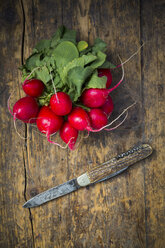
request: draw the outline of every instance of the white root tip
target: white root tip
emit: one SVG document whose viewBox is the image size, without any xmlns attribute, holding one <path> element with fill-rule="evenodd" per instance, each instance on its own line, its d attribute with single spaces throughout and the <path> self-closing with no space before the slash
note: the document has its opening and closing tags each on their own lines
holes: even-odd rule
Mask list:
<svg viewBox="0 0 165 248">
<path fill-rule="evenodd" d="M 13 117 L 14 117 L 13 113 L 10 107 L 10 103 L 11 95 L 12 95 L 11 93 L 7 101 L 7 106 L 10 113 Z"/>
<path fill-rule="evenodd" d="M 122 116 L 123 116 L 124 113 L 128 111 L 128 109 L 129 109 L 135 105 L 137 103 L 135 102 L 129 106 L 125 109 L 123 111 L 119 116 L 110 123 L 107 125 L 101 128 L 101 130 L 102 130 L 110 126 L 115 122 Z"/>
<path fill-rule="evenodd" d="M 128 111 L 127 111 L 125 116 L 123 120 L 117 125 L 115 127 L 108 129 L 104 129 L 107 131 L 111 131 L 116 129 L 124 123 L 128 116 Z"/>
<path fill-rule="evenodd" d="M 17 119 L 16 119 L 14 115 L 14 128 L 17 134 L 21 139 L 26 140 L 28 139 L 28 137 L 24 137 L 17 131 L 16 122 Z"/>
<path fill-rule="evenodd" d="M 87 135 L 86 135 L 82 138 L 84 139 L 88 138 L 90 133 L 88 129 L 87 132 L 88 132 Z"/>
<path fill-rule="evenodd" d="M 88 138 L 90 133 L 89 130 L 85 130 L 87 131 L 87 135 L 86 135 L 82 137 L 81 136 L 79 142 L 75 144 L 74 148 L 71 150 L 76 150 L 79 146 L 83 139 L 87 139 Z"/>
<path fill-rule="evenodd" d="M 47 134 L 46 136 L 49 143 L 51 143 L 58 146 L 63 149 L 66 149 L 73 138 L 73 137 L 70 139 L 68 143 L 64 146 L 63 146 L 60 144 L 56 142 L 51 141 L 50 139 L 50 135 Z"/>
<path fill-rule="evenodd" d="M 138 49 L 137 51 L 130 56 L 127 60 L 120 64 L 115 67 L 115 68 L 113 69 L 118 68 L 122 66 L 128 62 L 137 54 L 138 54 L 138 53 L 144 45 L 144 42 Z"/>
</svg>

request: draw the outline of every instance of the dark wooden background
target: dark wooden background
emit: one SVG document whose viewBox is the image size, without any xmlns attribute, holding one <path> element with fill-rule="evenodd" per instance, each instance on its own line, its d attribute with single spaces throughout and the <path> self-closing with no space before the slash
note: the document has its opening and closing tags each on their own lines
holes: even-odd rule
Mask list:
<svg viewBox="0 0 165 248">
<path fill-rule="evenodd" d="M 165 248 L 165 242 L 165 147 L 165 75 L 164 71 L 165 55 L 165 0 L 132 0 L 46 0 L 0 0 L 0 7 L 0 107 L 0 147 L 1 153 L 0 164 L 0 202 L 0 248 L 14 247 L 21 248 L 68 248 L 72 247 L 79 248 L 138 248 L 142 247 L 151 248 Z M 108 55 L 113 63 L 120 63 L 117 57 L 118 53 L 123 61 L 130 57 L 144 42 L 144 46 L 134 58 L 125 65 L 125 83 L 112 94 L 115 105 L 115 114 L 119 113 L 132 102 L 137 101 L 136 105 L 129 111 L 129 117 L 121 127 L 111 133 L 103 132 L 96 134 L 91 134 L 89 138 L 83 141 L 75 152 L 64 150 L 47 143 L 45 138 L 38 134 L 34 128 L 17 125 L 19 132 L 29 138 L 25 141 L 19 137 L 14 129 L 13 120 L 7 109 L 7 100 L 11 93 L 16 101 L 23 94 L 21 88 L 21 75 L 18 68 L 21 64 L 30 54 L 35 43 L 43 38 L 49 38 L 61 24 L 78 31 L 77 38 L 91 42 L 98 36 L 108 43 Z M 96 164 L 103 162 L 141 142 L 150 143 L 154 149 L 153 155 L 144 161 L 140 162 L 118 177 L 91 187 L 83 189 L 37 208 L 29 210 L 22 208 L 23 202 L 40 192 L 79 175 Z M 113 79 L 114 83 L 121 77 L 121 69 L 113 71 Z"/>
</svg>

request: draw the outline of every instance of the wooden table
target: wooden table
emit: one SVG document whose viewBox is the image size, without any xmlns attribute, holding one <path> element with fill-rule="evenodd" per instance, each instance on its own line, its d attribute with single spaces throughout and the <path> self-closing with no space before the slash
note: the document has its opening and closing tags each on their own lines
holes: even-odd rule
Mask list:
<svg viewBox="0 0 165 248">
<path fill-rule="evenodd" d="M 0 64 L 0 113 L 1 123 L 0 127 L 1 153 L 0 197 L 1 201 L 0 242 L 0 248 L 16 247 L 39 248 L 67 247 L 108 248 L 137 248 L 141 247 L 158 248 L 165 248 L 165 203 L 164 198 L 165 182 L 165 89 L 164 74 L 165 38 L 165 1 L 161 0 L 128 1 L 124 0 L 114 1 L 110 0 L 98 1 L 72 0 L 63 1 L 51 0 L 43 1 L 7 0 L 1 2 Z M 129 110 L 129 116 L 123 125 L 112 132 L 104 131 L 98 134 L 90 134 L 89 138 L 82 141 L 77 150 L 72 152 L 67 149 L 63 150 L 51 144 L 32 127 L 26 127 L 18 122 L 15 123 L 20 134 L 28 139 L 21 139 L 17 134 L 14 128 L 13 120 L 7 108 L 7 101 L 11 93 L 11 104 L 23 94 L 21 87 L 21 74 L 18 68 L 30 54 L 35 44 L 42 38 L 48 39 L 61 24 L 78 31 L 77 38 L 92 43 L 97 36 L 103 39 L 108 45 L 107 53 L 113 63 L 119 63 L 118 54 L 124 61 L 137 51 L 141 44 L 145 44 L 140 51 L 124 66 L 125 72 L 125 80 L 122 86 L 111 94 L 115 105 L 114 116 L 118 114 L 130 104 L 136 101 L 136 105 Z M 150 143 L 155 151 L 152 156 L 134 166 L 126 172 L 115 178 L 91 187 L 85 188 L 36 208 L 28 210 L 21 208 L 25 201 L 40 192 L 77 176 L 95 165 L 105 161 L 139 143 Z M 112 71 L 114 84 L 121 76 L 121 69 Z M 59 136 L 56 141 L 60 142 Z"/>
</svg>

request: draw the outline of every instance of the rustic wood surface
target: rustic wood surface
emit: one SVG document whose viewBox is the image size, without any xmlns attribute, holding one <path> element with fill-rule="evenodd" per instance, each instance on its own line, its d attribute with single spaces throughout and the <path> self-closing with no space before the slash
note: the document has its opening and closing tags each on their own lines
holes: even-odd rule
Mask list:
<svg viewBox="0 0 165 248">
<path fill-rule="evenodd" d="M 52 0 L 43 1 L 39 0 L 0 0 L 0 22 L 1 26 L 0 39 L 0 120 L 0 149 L 1 153 L 0 164 L 0 213 L 0 248 L 14 247 L 21 248 L 61 248 L 65 247 L 86 248 L 141 248 L 165 248 L 165 154 L 164 150 L 165 144 L 165 83 L 164 79 L 165 45 L 165 0 L 151 0 L 135 1 L 121 0 L 117 1 L 107 0 L 68 0 L 64 1 Z M 125 83 L 112 94 L 115 106 L 114 117 L 135 100 L 137 104 L 129 111 L 129 116 L 123 125 L 113 132 L 102 132 L 98 134 L 90 134 L 89 138 L 82 141 L 78 149 L 72 152 L 67 149 L 63 150 L 48 143 L 44 137 L 38 133 L 34 127 L 27 127 L 17 122 L 18 131 L 28 139 L 21 139 L 17 134 L 14 128 L 13 120 L 7 109 L 7 100 L 12 93 L 11 103 L 22 95 L 21 84 L 21 75 L 18 68 L 30 54 L 35 43 L 43 38 L 49 38 L 61 23 L 78 31 L 77 38 L 92 42 L 97 35 L 108 43 L 108 55 L 114 63 L 119 63 L 118 53 L 124 62 L 129 57 L 144 43 L 143 47 L 135 57 L 125 65 Z M 91 187 L 84 188 L 71 194 L 30 210 L 21 208 L 25 201 L 42 191 L 78 176 L 95 165 L 103 162 L 141 142 L 150 144 L 154 150 L 153 155 L 145 160 L 140 162 L 118 177 Z M 113 79 L 114 83 L 121 77 L 121 69 L 113 70 Z M 61 141 L 57 136 L 57 141 Z"/>
</svg>

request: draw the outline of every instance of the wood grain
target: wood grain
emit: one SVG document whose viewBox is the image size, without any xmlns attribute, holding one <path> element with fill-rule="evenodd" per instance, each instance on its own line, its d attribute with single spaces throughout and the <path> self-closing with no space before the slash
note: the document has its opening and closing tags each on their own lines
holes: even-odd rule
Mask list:
<svg viewBox="0 0 165 248">
<path fill-rule="evenodd" d="M 17 1 L 6 0 L 1 6 L 0 20 L 2 29 L 0 36 L 1 52 L 0 82 L 1 90 L 0 94 L 1 126 L 0 138 L 1 142 L 1 168 L 0 180 L 1 186 L 0 194 L 1 204 L 0 240 L 0 247 L 5 248 L 11 247 L 56 248 L 70 247 L 81 248 L 133 248 L 164 248 L 165 238 L 164 234 L 165 226 L 164 196 L 165 160 L 164 152 L 165 140 L 164 124 L 165 118 L 164 70 L 165 46 L 164 42 L 165 14 L 164 16 L 165 6 L 164 0 L 150 1 L 146 0 L 142 1 L 82 0 L 53 1 L 23 0 Z M 108 43 L 108 56 L 115 64 L 119 63 L 117 55 L 119 54 L 123 61 L 129 58 L 140 46 L 144 42 L 143 48 L 132 60 L 125 64 L 125 81 L 112 95 L 115 106 L 114 113 L 111 118 L 115 118 L 127 106 L 136 101 L 137 103 L 129 112 L 129 116 L 123 125 L 113 132 L 101 132 L 97 134 L 91 133 L 89 139 L 83 139 L 76 151 L 63 150 L 48 143 L 45 137 L 38 133 L 35 127 L 25 127 L 18 123 L 18 129 L 22 135 L 27 136 L 27 140 L 20 139 L 14 130 L 13 121 L 6 107 L 7 99 L 14 88 L 14 96 L 11 100 L 11 104 L 23 94 L 20 85 L 20 75 L 17 68 L 30 54 L 34 46 L 40 39 L 49 38 L 61 24 L 78 31 L 77 39 L 87 40 L 91 44 L 97 35 Z M 131 147 L 142 142 L 149 143 L 154 149 L 153 155 L 114 179 L 89 187 L 84 188 L 37 208 L 29 210 L 22 208 L 24 201 L 45 190 L 80 175 L 86 171 L 92 169 L 94 165 L 102 163 L 127 150 Z M 112 71 L 114 84 L 121 78 L 121 69 Z M 54 140 L 61 142 L 59 137 L 55 135 Z"/>
<path fill-rule="evenodd" d="M 165 158 L 164 149 L 165 141 L 164 137 L 165 131 L 164 127 L 165 113 L 165 106 L 164 101 L 165 97 L 164 84 L 164 73 L 163 64 L 165 60 L 165 48 L 164 44 L 165 24 L 165 19 L 163 7 L 165 6 L 165 1 L 159 1 L 157 2 L 153 1 L 149 2 L 145 1 L 143 4 L 142 19 L 142 38 L 146 44 L 143 50 L 142 57 L 142 80 L 144 96 L 144 103 L 143 101 L 145 115 L 144 122 L 144 130 L 143 139 L 147 139 L 152 143 L 155 150 L 155 153 L 149 165 L 144 162 L 145 195 L 145 214 L 146 236 L 146 243 L 148 247 L 164 247 L 165 242 L 165 238 L 163 234 L 165 231 L 165 223 L 164 219 L 165 213 L 165 199 L 164 195 L 165 191 L 165 185 L 164 181 L 165 175 Z M 144 15 L 144 10 L 148 11 Z"/>
<path fill-rule="evenodd" d="M 29 212 L 25 213 L 21 206 L 25 199 L 24 195 L 25 185 L 24 154 L 23 154 L 24 140 L 19 138 L 14 128 L 13 119 L 7 108 L 7 100 L 11 94 L 10 104 L 20 98 L 20 75 L 18 68 L 21 64 L 22 36 L 23 26 L 21 5 L 19 1 L 8 1 L 1 4 L 1 22 L 0 45 L 1 46 L 0 53 L 1 60 L 0 71 L 0 124 L 0 154 L 1 152 L 0 161 L 0 171 L 1 169 L 0 178 L 0 211 L 1 215 L 0 228 L 0 247 L 4 248 L 11 247 L 32 247 L 33 245 L 31 226 L 29 219 Z M 18 128 L 19 123 L 16 123 Z"/>
</svg>

